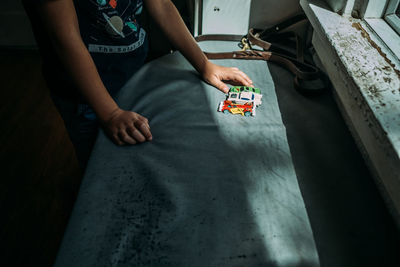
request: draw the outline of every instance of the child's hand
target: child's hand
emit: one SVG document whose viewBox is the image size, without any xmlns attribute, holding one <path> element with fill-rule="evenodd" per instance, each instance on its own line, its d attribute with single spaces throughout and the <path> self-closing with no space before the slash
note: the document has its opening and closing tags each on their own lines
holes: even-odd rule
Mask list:
<svg viewBox="0 0 400 267">
<path fill-rule="evenodd" d="M 208 83 L 214 86 L 226 94 L 229 90 L 229 88 L 223 81 L 227 81 L 231 84 L 237 85 L 252 86 L 252 80 L 244 73 L 237 68 L 233 67 L 234 68 L 225 67 L 214 64 L 208 60 L 206 67 L 205 67 L 202 75 L 204 80 Z"/>
<path fill-rule="evenodd" d="M 135 112 L 127 111 L 118 108 L 118 109 L 113 112 L 112 113 L 109 119 L 105 122 L 103 127 L 108 135 L 114 143 L 120 145 L 141 143 L 143 142 L 152 140 L 152 135 L 150 131 L 150 127 L 148 121 L 148 119 Z"/>
</svg>

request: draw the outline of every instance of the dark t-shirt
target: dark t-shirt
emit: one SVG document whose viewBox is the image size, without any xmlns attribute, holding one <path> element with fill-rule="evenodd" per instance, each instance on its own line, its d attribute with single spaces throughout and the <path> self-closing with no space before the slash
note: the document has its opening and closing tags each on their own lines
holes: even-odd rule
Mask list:
<svg viewBox="0 0 400 267">
<path fill-rule="evenodd" d="M 143 64 L 147 55 L 148 48 L 146 32 L 141 27 L 139 21 L 139 16 L 142 12 L 143 4 L 142 0 L 73 0 L 77 14 L 82 39 L 89 51 L 94 61 L 101 78 L 108 91 L 113 97 L 123 85 Z M 27 12 L 30 16 L 38 44 L 42 54 L 44 75 L 51 90 L 60 96 L 81 100 L 76 88 L 59 60 L 49 39 L 42 26 L 40 19 L 30 12 Z M 46 0 L 26 0 L 31 3 Z"/>
<path fill-rule="evenodd" d="M 137 17 L 141 14 L 143 5 L 142 0 L 74 0 L 79 20 L 82 37 L 84 41 L 88 46 L 89 51 L 93 53 L 124 53 L 133 51 L 143 44 L 145 33 L 138 22 Z"/>
<path fill-rule="evenodd" d="M 142 0 L 74 0 L 77 12 L 82 38 L 93 58 L 100 75 L 106 87 L 113 97 L 120 88 L 144 63 L 148 50 L 147 38 L 146 33 L 139 23 L 139 16 L 142 12 L 143 4 Z"/>
</svg>

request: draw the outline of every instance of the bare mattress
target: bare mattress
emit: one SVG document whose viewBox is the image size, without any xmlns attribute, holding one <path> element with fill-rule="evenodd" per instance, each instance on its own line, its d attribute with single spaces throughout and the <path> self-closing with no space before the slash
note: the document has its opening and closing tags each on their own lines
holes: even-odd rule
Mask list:
<svg viewBox="0 0 400 267">
<path fill-rule="evenodd" d="M 225 95 L 202 81 L 191 65 L 178 53 L 173 53 L 147 64 L 129 80 L 117 97 L 117 101 L 122 108 L 135 111 L 149 118 L 154 141 L 134 146 L 116 146 L 101 131 L 94 148 L 80 190 L 79 194 L 58 254 L 55 266 L 169 266 L 177 267 L 242 266 L 320 266 L 312 232 L 294 169 L 272 79 L 267 64 L 261 61 L 219 60 L 215 63 L 227 66 L 235 66 L 247 73 L 263 94 L 263 104 L 258 108 L 255 118 L 217 112 L 219 102 L 225 100 Z M 227 51 L 238 50 L 235 42 L 207 41 L 200 44 L 204 51 Z"/>
</svg>

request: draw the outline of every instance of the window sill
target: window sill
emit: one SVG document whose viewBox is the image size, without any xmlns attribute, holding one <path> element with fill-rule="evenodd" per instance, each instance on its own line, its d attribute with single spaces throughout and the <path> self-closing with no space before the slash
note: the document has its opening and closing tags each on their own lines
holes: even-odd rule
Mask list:
<svg viewBox="0 0 400 267">
<path fill-rule="evenodd" d="M 397 221 L 400 225 L 400 175 L 400 71 L 400 65 L 396 50 L 390 51 L 375 33 L 371 31 L 365 21 L 339 15 L 329 10 L 321 1 L 313 0 L 301 0 L 300 4 L 308 17 L 314 29 L 313 44 L 322 63 L 335 88 L 334 92 L 339 106 L 375 178 Z"/>
</svg>

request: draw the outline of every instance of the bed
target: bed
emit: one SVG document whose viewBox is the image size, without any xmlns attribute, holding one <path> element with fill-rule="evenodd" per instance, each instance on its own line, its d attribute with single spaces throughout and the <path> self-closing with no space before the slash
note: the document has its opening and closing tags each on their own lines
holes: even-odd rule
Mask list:
<svg viewBox="0 0 400 267">
<path fill-rule="evenodd" d="M 137 112 L 149 118 L 154 141 L 134 146 L 115 146 L 104 134 L 100 132 L 86 170 L 75 205 L 54 266 L 266 266 L 319 266 L 319 260 L 311 228 L 296 176 L 278 104 L 273 81 L 266 62 L 258 61 L 218 60 L 218 64 L 238 67 L 250 76 L 256 86 L 262 89 L 264 103 L 258 108 L 255 118 L 217 112 L 219 102 L 225 100 L 225 95 L 202 81 L 196 72 L 180 53 L 175 52 L 147 64 L 129 80 L 117 97 L 118 104 L 123 108 Z M 211 52 L 237 50 L 236 42 L 216 41 L 207 41 L 199 43 L 203 50 Z"/>
</svg>

